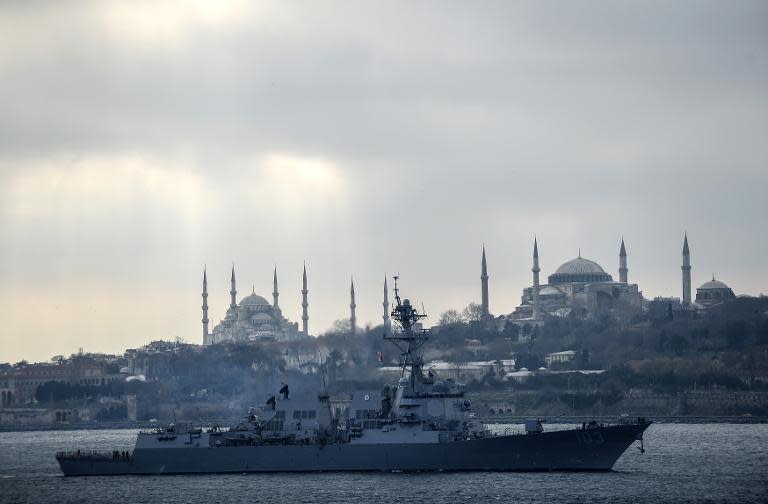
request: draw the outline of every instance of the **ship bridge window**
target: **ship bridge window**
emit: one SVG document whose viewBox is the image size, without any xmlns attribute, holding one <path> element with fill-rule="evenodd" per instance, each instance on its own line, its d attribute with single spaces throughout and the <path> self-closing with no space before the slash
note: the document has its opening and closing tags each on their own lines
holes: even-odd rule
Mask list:
<svg viewBox="0 0 768 504">
<path fill-rule="evenodd" d="M 264 430 L 271 431 L 279 431 L 283 430 L 283 421 L 275 420 L 271 420 L 264 425 Z"/>
<path fill-rule="evenodd" d="M 296 419 L 312 419 L 316 418 L 316 410 L 296 410 L 294 411 L 293 412 L 293 418 Z"/>
<path fill-rule="evenodd" d="M 378 418 L 378 410 L 355 410 L 355 419 L 359 420 L 364 419 L 373 419 Z"/>
</svg>

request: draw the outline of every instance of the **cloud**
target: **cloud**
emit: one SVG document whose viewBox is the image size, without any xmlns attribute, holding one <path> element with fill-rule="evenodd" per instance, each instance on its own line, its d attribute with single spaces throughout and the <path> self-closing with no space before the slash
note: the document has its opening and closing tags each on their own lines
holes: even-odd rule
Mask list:
<svg viewBox="0 0 768 504">
<path fill-rule="evenodd" d="M 244 282 L 268 292 L 272 266 L 277 263 L 287 288 L 285 313 L 298 320 L 300 267 L 305 258 L 311 270 L 312 328 L 321 330 L 346 313 L 349 274 L 355 274 L 360 320 L 379 321 L 381 275 L 398 271 L 433 313 L 476 300 L 478 248 L 485 241 L 491 264 L 493 310 L 511 312 L 530 276 L 530 240 L 539 235 L 545 272 L 573 256 L 579 247 L 610 270 L 621 234 L 630 246 L 630 273 L 647 295 L 674 294 L 678 288 L 680 235 L 687 228 L 695 251 L 694 272 L 713 269 L 739 292 L 760 292 L 767 271 L 759 259 L 768 253 L 768 238 L 743 223 L 768 213 L 768 99 L 768 37 L 765 2 L 654 2 L 638 4 L 599 2 L 458 2 L 316 3 L 144 0 L 136 2 L 5 2 L 0 10 L 0 219 L 0 294 L 10 297 L 19 286 L 32 285 L 41 292 L 87 284 L 100 291 L 161 292 L 188 323 L 179 333 L 199 333 L 199 271 L 208 264 L 213 298 L 220 287 L 225 308 L 229 265 L 235 260 Z M 176 331 L 170 320 L 136 334 L 136 344 Z M 22 315 L 15 327 L 31 333 L 50 326 Z M 0 332 L 0 344 L 14 340 L 6 328 Z M 73 334 L 78 320 L 64 324 Z M 116 314 L 123 297 L 114 296 Z"/>
<path fill-rule="evenodd" d="M 11 218 L 20 218 L 54 216 L 58 218 L 87 219 L 89 215 L 98 216 L 143 205 L 149 205 L 176 213 L 182 221 L 192 221 L 199 218 L 204 200 L 200 176 L 187 170 L 170 167 L 168 163 L 138 155 L 87 155 L 68 158 L 60 156 L 36 160 L 5 160 L 6 183 L 3 190 L 6 211 Z M 8 165 L 23 166 L 15 170 Z"/>
<path fill-rule="evenodd" d="M 95 2 L 93 19 L 101 24 L 114 42 L 122 44 L 136 44 L 147 49 L 159 44 L 177 48 L 192 42 L 196 32 L 203 30 L 227 29 L 234 23 L 239 21 L 245 10 L 252 16 L 257 9 L 255 4 L 241 0 L 194 0 L 190 1 L 172 0 L 139 0 L 128 4 Z"/>
<path fill-rule="evenodd" d="M 291 208 L 315 197 L 324 198 L 338 198 L 343 188 L 343 184 L 341 171 L 333 162 L 319 158 L 309 158 L 280 154 L 267 154 L 260 162 L 261 175 L 260 180 L 267 182 L 260 193 L 264 195 L 269 194 L 272 200 L 286 208 Z"/>
</svg>

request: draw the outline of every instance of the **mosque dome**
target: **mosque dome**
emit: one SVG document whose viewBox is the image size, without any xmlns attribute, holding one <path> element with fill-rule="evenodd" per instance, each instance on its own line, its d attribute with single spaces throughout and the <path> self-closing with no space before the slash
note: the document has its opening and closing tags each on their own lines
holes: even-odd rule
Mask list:
<svg viewBox="0 0 768 504">
<path fill-rule="evenodd" d="M 602 267 L 596 262 L 580 257 L 575 258 L 564 263 L 556 270 L 555 274 L 582 274 L 605 273 Z"/>
<path fill-rule="evenodd" d="M 564 263 L 548 278 L 549 284 L 575 283 L 598 282 L 609 282 L 613 281 L 612 277 L 604 271 L 604 269 L 597 263 L 591 260 L 580 257 L 578 257 Z"/>
<path fill-rule="evenodd" d="M 554 287 L 548 285 L 543 287 L 539 290 L 539 295 L 543 297 L 548 296 L 562 296 L 563 294 L 560 290 Z"/>
<path fill-rule="evenodd" d="M 717 280 L 713 277 L 712 281 L 707 281 L 698 288 L 704 290 L 715 289 L 730 289 L 726 284 L 722 282 Z"/>
<path fill-rule="evenodd" d="M 716 280 L 713 275 L 712 280 L 704 283 L 697 289 L 696 296 L 696 303 L 706 306 L 716 304 L 735 297 L 733 291 L 723 282 Z"/>
<path fill-rule="evenodd" d="M 272 305 L 263 297 L 254 293 L 247 296 L 240 301 L 240 307 L 245 307 L 268 306 Z"/>
</svg>

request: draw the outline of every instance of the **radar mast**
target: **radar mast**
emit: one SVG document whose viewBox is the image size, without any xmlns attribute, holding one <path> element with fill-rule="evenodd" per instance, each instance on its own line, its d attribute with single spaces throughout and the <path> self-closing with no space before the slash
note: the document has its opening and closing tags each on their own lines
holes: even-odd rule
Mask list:
<svg viewBox="0 0 768 504">
<path fill-rule="evenodd" d="M 391 313 L 391 317 L 396 323 L 398 330 L 393 330 L 390 335 L 385 334 L 383 338 L 394 344 L 401 351 L 401 378 L 408 372 L 411 389 L 415 394 L 418 381 L 422 378 L 423 357 L 418 351 L 429 338 L 428 330 L 416 327 L 419 320 L 426 318 L 426 314 L 420 313 L 412 306 L 409 299 L 400 300 L 398 284 L 399 276 L 393 276 L 394 283 L 395 305 Z"/>
</svg>

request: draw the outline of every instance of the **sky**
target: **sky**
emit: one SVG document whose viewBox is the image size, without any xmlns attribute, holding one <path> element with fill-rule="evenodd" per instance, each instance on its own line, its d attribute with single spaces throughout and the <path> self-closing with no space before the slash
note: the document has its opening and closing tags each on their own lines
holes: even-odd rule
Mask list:
<svg viewBox="0 0 768 504">
<path fill-rule="evenodd" d="M 768 3 L 760 1 L 452 2 L 287 2 L 138 0 L 133 2 L 2 2 L 0 13 L 0 362 L 41 361 L 79 351 L 118 352 L 159 339 L 202 340 L 200 295 L 203 267 L 208 271 L 210 318 L 216 324 L 229 304 L 229 272 L 234 262 L 240 297 L 254 290 L 271 300 L 272 269 L 277 266 L 283 313 L 294 322 L 301 319 L 301 268 L 305 260 L 309 279 L 310 333 L 318 335 L 349 314 L 349 280 L 354 277 L 360 323 L 381 322 L 383 277 L 400 273 L 402 293 L 425 307 L 434 324 L 442 311 L 480 301 L 480 250 L 485 243 L 489 263 L 491 312 L 512 313 L 530 279 L 533 236 L 538 236 L 543 278 L 579 253 L 598 262 L 617 279 L 620 238 L 626 240 L 630 281 L 638 283 L 646 298 L 681 295 L 681 238 L 689 233 L 694 288 L 714 275 L 742 295 L 768 291 Z"/>
</svg>

